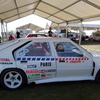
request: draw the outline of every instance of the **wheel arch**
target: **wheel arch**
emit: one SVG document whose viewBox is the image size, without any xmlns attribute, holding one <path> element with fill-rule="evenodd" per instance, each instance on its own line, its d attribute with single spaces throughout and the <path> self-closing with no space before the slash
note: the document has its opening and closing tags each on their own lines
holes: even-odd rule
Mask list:
<svg viewBox="0 0 100 100">
<path fill-rule="evenodd" d="M 3 70 L 2 71 L 0 74 L 0 78 L 1 80 L 1 76 L 4 71 L 9 70 L 21 70 L 19 71 L 23 72 L 24 76 L 25 74 L 26 82 L 28 82 L 27 75 L 26 74 L 22 69 L 18 68 L 7 68 Z"/>
</svg>

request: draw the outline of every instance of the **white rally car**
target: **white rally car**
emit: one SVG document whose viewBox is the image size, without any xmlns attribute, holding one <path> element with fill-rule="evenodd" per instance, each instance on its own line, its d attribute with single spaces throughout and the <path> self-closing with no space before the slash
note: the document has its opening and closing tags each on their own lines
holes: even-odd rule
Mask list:
<svg viewBox="0 0 100 100">
<path fill-rule="evenodd" d="M 35 82 L 36 84 L 52 82 L 70 81 L 89 80 L 95 80 L 100 83 L 100 58 L 96 57 L 93 57 L 91 54 L 69 39 L 63 38 L 41 37 L 43 38 L 37 37 L 33 38 L 26 38 L 14 40 L 10 41 L 6 43 L 1 43 L 0 46 L 0 79 L 1 85 L 7 89 L 17 89 L 23 87 L 27 83 Z"/>
</svg>

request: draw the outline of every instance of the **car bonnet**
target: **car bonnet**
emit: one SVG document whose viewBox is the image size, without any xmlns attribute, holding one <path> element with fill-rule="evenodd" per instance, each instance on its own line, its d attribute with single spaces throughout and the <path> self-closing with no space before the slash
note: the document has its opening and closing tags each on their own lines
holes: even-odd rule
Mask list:
<svg viewBox="0 0 100 100">
<path fill-rule="evenodd" d="M 9 41 L 2 43 L 0 43 L 0 51 L 9 47 L 19 42 L 18 40 L 11 40 L 13 41 Z"/>
</svg>

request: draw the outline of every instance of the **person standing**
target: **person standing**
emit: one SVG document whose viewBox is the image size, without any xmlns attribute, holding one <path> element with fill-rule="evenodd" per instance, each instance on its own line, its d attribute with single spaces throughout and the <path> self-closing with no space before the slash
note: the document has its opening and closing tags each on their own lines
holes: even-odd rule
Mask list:
<svg viewBox="0 0 100 100">
<path fill-rule="evenodd" d="M 10 34 L 9 39 L 9 41 L 15 39 L 13 35 L 12 37 L 12 34 Z"/>
<path fill-rule="evenodd" d="M 0 44 L 1 42 L 1 35 L 0 37 Z"/>
<path fill-rule="evenodd" d="M 20 32 L 17 31 L 16 34 L 18 39 L 19 37 L 20 39 Z"/>
<path fill-rule="evenodd" d="M 52 30 L 50 26 L 48 33 L 49 37 L 52 37 L 53 36 L 53 32 L 50 30 Z"/>
</svg>

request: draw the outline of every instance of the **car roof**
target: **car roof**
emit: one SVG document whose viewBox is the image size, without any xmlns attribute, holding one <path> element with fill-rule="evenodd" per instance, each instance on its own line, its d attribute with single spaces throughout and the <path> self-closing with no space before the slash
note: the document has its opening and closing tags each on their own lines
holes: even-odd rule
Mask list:
<svg viewBox="0 0 100 100">
<path fill-rule="evenodd" d="M 71 40 L 67 38 L 55 37 L 30 37 L 28 38 L 21 38 L 19 39 L 20 41 L 25 40 L 27 41 L 32 40 Z"/>
<path fill-rule="evenodd" d="M 27 38 L 20 38 L 13 41 L 14 40 L 10 41 L 6 42 L 7 43 L 0 44 L 0 50 L 2 50 L 6 48 L 14 45 L 20 43 L 18 44 L 22 44 L 33 40 L 37 40 L 40 41 L 38 40 L 51 41 L 55 41 L 56 40 L 60 42 L 61 41 L 67 41 L 65 40 L 71 41 L 71 40 L 67 38 L 55 37 L 31 37 Z"/>
</svg>

